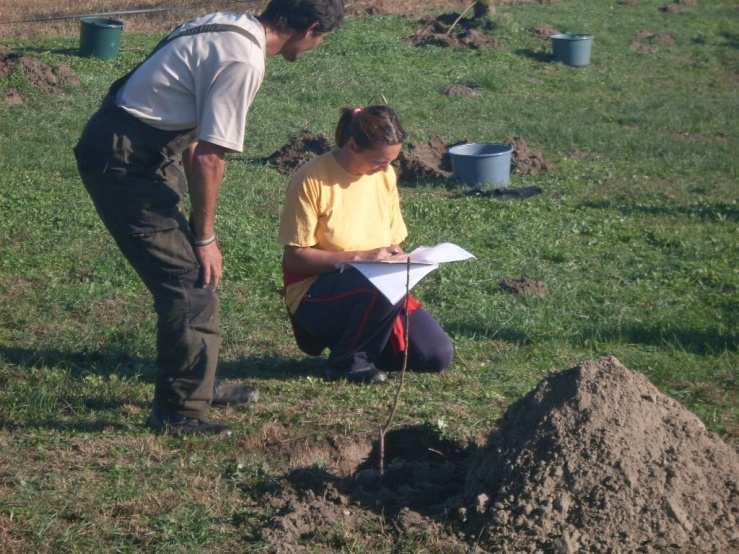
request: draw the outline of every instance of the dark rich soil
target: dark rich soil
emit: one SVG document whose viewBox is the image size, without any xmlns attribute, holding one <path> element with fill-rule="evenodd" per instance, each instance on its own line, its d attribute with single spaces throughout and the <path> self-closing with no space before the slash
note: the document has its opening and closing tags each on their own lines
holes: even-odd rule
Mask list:
<svg viewBox="0 0 739 554">
<path fill-rule="evenodd" d="M 658 49 L 658 45 L 673 46 L 676 44 L 674 34 L 669 32 L 654 32 L 645 30 L 637 33 L 630 46 L 633 51 L 647 54 L 656 53 Z"/>
<path fill-rule="evenodd" d="M 69 67 L 63 64 L 53 68 L 37 58 L 12 52 L 0 55 L 0 79 L 19 72 L 30 86 L 42 94 L 57 94 L 65 92 L 73 87 L 79 86 L 80 82 L 78 78 Z M 16 91 L 10 91 L 6 97 L 6 102 L 15 103 L 22 103 L 23 97 Z"/>
<path fill-rule="evenodd" d="M 467 551 L 467 546 L 441 523 L 446 517 L 446 500 L 459 494 L 464 488 L 466 460 L 471 450 L 439 437 L 438 432 L 426 425 L 390 431 L 385 438 L 386 472 L 381 476 L 378 470 L 378 453 L 376 444 L 365 462 L 355 467 L 354 473 L 337 476 L 317 467 L 296 469 L 287 475 L 277 492 L 266 497 L 265 502 L 275 510 L 275 514 L 262 532 L 262 539 L 269 544 L 272 552 L 289 553 L 297 552 L 336 551 L 336 533 L 346 538 L 361 534 L 364 551 L 380 551 L 383 540 L 393 542 L 400 536 L 422 536 L 425 544 L 434 544 L 441 552 L 462 553 Z M 376 530 L 384 528 L 391 537 L 383 536 Z M 310 547 L 301 546 L 309 537 Z"/>
<path fill-rule="evenodd" d="M 548 295 L 548 288 L 544 282 L 526 278 L 514 279 L 507 278 L 500 281 L 499 285 L 502 290 L 509 293 L 519 295 L 528 295 L 542 297 Z"/>
<path fill-rule="evenodd" d="M 530 29 L 530 31 L 536 36 L 541 39 L 549 39 L 553 35 L 558 34 L 561 32 L 555 28 L 548 25 L 542 25 Z"/>
<path fill-rule="evenodd" d="M 739 510 L 739 455 L 703 426 L 700 420 L 677 402 L 664 395 L 643 376 L 629 371 L 614 357 L 593 361 L 547 377 L 537 388 L 509 408 L 487 446 L 471 466 L 467 480 L 468 513 L 476 514 L 474 506 L 488 499 L 474 524 L 483 530 L 480 544 L 494 551 L 507 552 L 665 552 L 727 552 L 739 549 L 739 528 L 736 521 Z"/>
<path fill-rule="evenodd" d="M 5 102 L 11 106 L 15 106 L 23 104 L 24 100 L 23 96 L 15 89 L 9 89 L 5 95 Z"/>
<path fill-rule="evenodd" d="M 530 150 L 527 141 L 521 137 L 514 136 L 508 138 L 503 142 L 514 145 L 514 150 L 512 156 L 512 169 L 516 174 L 524 176 L 533 175 L 537 175 L 545 172 L 551 169 L 551 164 L 545 160 L 542 153 Z"/>
<path fill-rule="evenodd" d="M 401 153 L 396 163 L 396 167 L 400 180 L 407 183 L 413 183 L 425 179 L 446 179 L 452 176 L 451 163 L 446 151 L 452 146 L 466 142 L 464 141 L 449 144 L 437 136 L 433 136 L 430 141 L 416 144 L 409 144 Z"/>
<path fill-rule="evenodd" d="M 386 436 L 386 473 L 379 475 L 377 443 L 372 447 L 364 438 L 353 444 L 348 437 L 332 440 L 303 457 L 296 445 L 289 446 L 291 464 L 303 462 L 266 493 L 260 504 L 272 512 L 261 536 L 273 552 L 340 551 L 344 545 L 361 544 L 365 551 L 383 551 L 415 536 L 438 552 L 469 552 L 473 544 L 489 552 L 597 552 L 731 552 L 739 548 L 736 517 L 739 512 L 739 455 L 705 428 L 698 418 L 654 387 L 644 376 L 632 372 L 611 356 L 547 376 L 532 392 L 510 406 L 485 444 L 464 446 L 443 438 L 430 425 L 396 429 Z"/>
<path fill-rule="evenodd" d="M 331 143 L 325 135 L 319 133 L 317 134 L 305 128 L 300 134 L 292 138 L 283 146 L 262 160 L 272 165 L 283 175 L 288 175 L 292 173 L 300 166 L 318 155 L 328 152 L 331 148 Z"/>
<path fill-rule="evenodd" d="M 410 145 L 400 153 L 396 166 L 400 180 L 406 183 L 412 183 L 425 179 L 446 179 L 452 176 L 452 167 L 446 151 L 453 146 L 467 142 L 463 140 L 452 143 L 447 143 L 438 136 L 434 136 L 430 141 Z M 520 137 L 510 137 L 503 142 L 513 144 L 515 148 L 512 157 L 512 172 L 522 176 L 535 175 L 549 170 L 551 166 L 539 152 L 531 151 L 526 140 Z"/>
<path fill-rule="evenodd" d="M 465 16 L 458 20 L 460 13 L 444 13 L 434 18 L 421 19 L 422 28 L 409 38 L 410 43 L 415 46 L 434 46 L 478 49 L 499 47 L 498 41 L 487 33 L 494 31 L 494 25 L 485 12 L 475 13 L 470 16 Z"/>
<path fill-rule="evenodd" d="M 673 0 L 673 2 L 664 5 L 658 8 L 660 11 L 666 13 L 677 13 L 689 8 L 697 6 L 697 0 Z"/>
<path fill-rule="evenodd" d="M 453 84 L 445 86 L 441 91 L 442 94 L 449 97 L 462 97 L 475 98 L 480 96 L 480 91 L 478 86 L 462 84 Z"/>
</svg>

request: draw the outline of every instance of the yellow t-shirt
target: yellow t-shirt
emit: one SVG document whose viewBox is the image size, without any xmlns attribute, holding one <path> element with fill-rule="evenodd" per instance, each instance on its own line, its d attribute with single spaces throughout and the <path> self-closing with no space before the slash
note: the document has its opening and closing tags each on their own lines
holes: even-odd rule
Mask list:
<svg viewBox="0 0 739 554">
<path fill-rule="evenodd" d="M 341 167 L 332 151 L 315 158 L 298 169 L 288 187 L 285 204 L 281 215 L 279 241 L 283 246 L 312 247 L 332 251 L 370 250 L 400 243 L 407 237 L 407 230 L 401 214 L 395 172 L 391 165 L 383 171 L 368 175 L 354 176 Z M 294 313 L 318 275 L 285 286 L 285 300 L 290 312 Z"/>
</svg>

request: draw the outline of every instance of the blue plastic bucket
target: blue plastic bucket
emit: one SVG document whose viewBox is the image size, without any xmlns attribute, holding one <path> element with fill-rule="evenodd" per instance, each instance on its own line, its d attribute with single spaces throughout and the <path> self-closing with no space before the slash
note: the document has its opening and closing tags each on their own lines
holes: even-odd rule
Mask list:
<svg viewBox="0 0 739 554">
<path fill-rule="evenodd" d="M 556 34 L 551 36 L 554 60 L 559 61 L 567 65 L 577 67 L 581 67 L 589 65 L 592 51 L 593 36 L 589 34 L 571 33 Z"/>
<path fill-rule="evenodd" d="M 490 188 L 494 189 L 505 188 L 510 184 L 510 177 L 511 157 L 513 150 L 513 145 L 496 143 L 468 143 L 449 148 L 448 153 L 451 160 L 454 177 L 464 183 L 482 189 Z"/>
<path fill-rule="evenodd" d="M 98 17 L 87 17 L 80 20 L 80 56 L 85 57 L 94 57 L 104 59 L 113 59 L 118 55 L 123 27 L 123 22 L 118 20 Z"/>
</svg>

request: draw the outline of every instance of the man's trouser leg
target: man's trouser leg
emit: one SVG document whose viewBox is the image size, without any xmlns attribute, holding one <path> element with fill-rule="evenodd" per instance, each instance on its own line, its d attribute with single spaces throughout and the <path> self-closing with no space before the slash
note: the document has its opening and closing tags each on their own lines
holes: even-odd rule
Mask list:
<svg viewBox="0 0 739 554">
<path fill-rule="evenodd" d="M 121 251 L 153 295 L 157 317 L 157 343 L 159 374 L 156 385 L 155 400 L 165 412 L 197 418 L 205 416 L 212 398 L 220 341 L 218 310 L 218 300 L 214 289 L 200 287 L 200 266 L 190 240 L 189 226 L 181 214 L 177 218 L 179 227 L 142 233 L 133 233 L 120 224 L 121 205 L 107 196 L 106 185 L 102 176 L 82 174 L 82 178 L 102 219 Z"/>
</svg>

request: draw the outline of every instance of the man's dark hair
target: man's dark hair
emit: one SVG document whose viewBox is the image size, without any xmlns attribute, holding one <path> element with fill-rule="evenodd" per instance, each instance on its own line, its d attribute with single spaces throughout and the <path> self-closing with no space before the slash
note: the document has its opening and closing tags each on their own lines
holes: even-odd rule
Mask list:
<svg viewBox="0 0 739 554">
<path fill-rule="evenodd" d="M 264 23 L 280 28 L 286 27 L 299 32 L 307 30 L 312 24 L 317 23 L 316 32 L 325 33 L 335 30 L 343 22 L 344 10 L 343 0 L 271 0 L 261 15 L 260 20 Z"/>
</svg>

